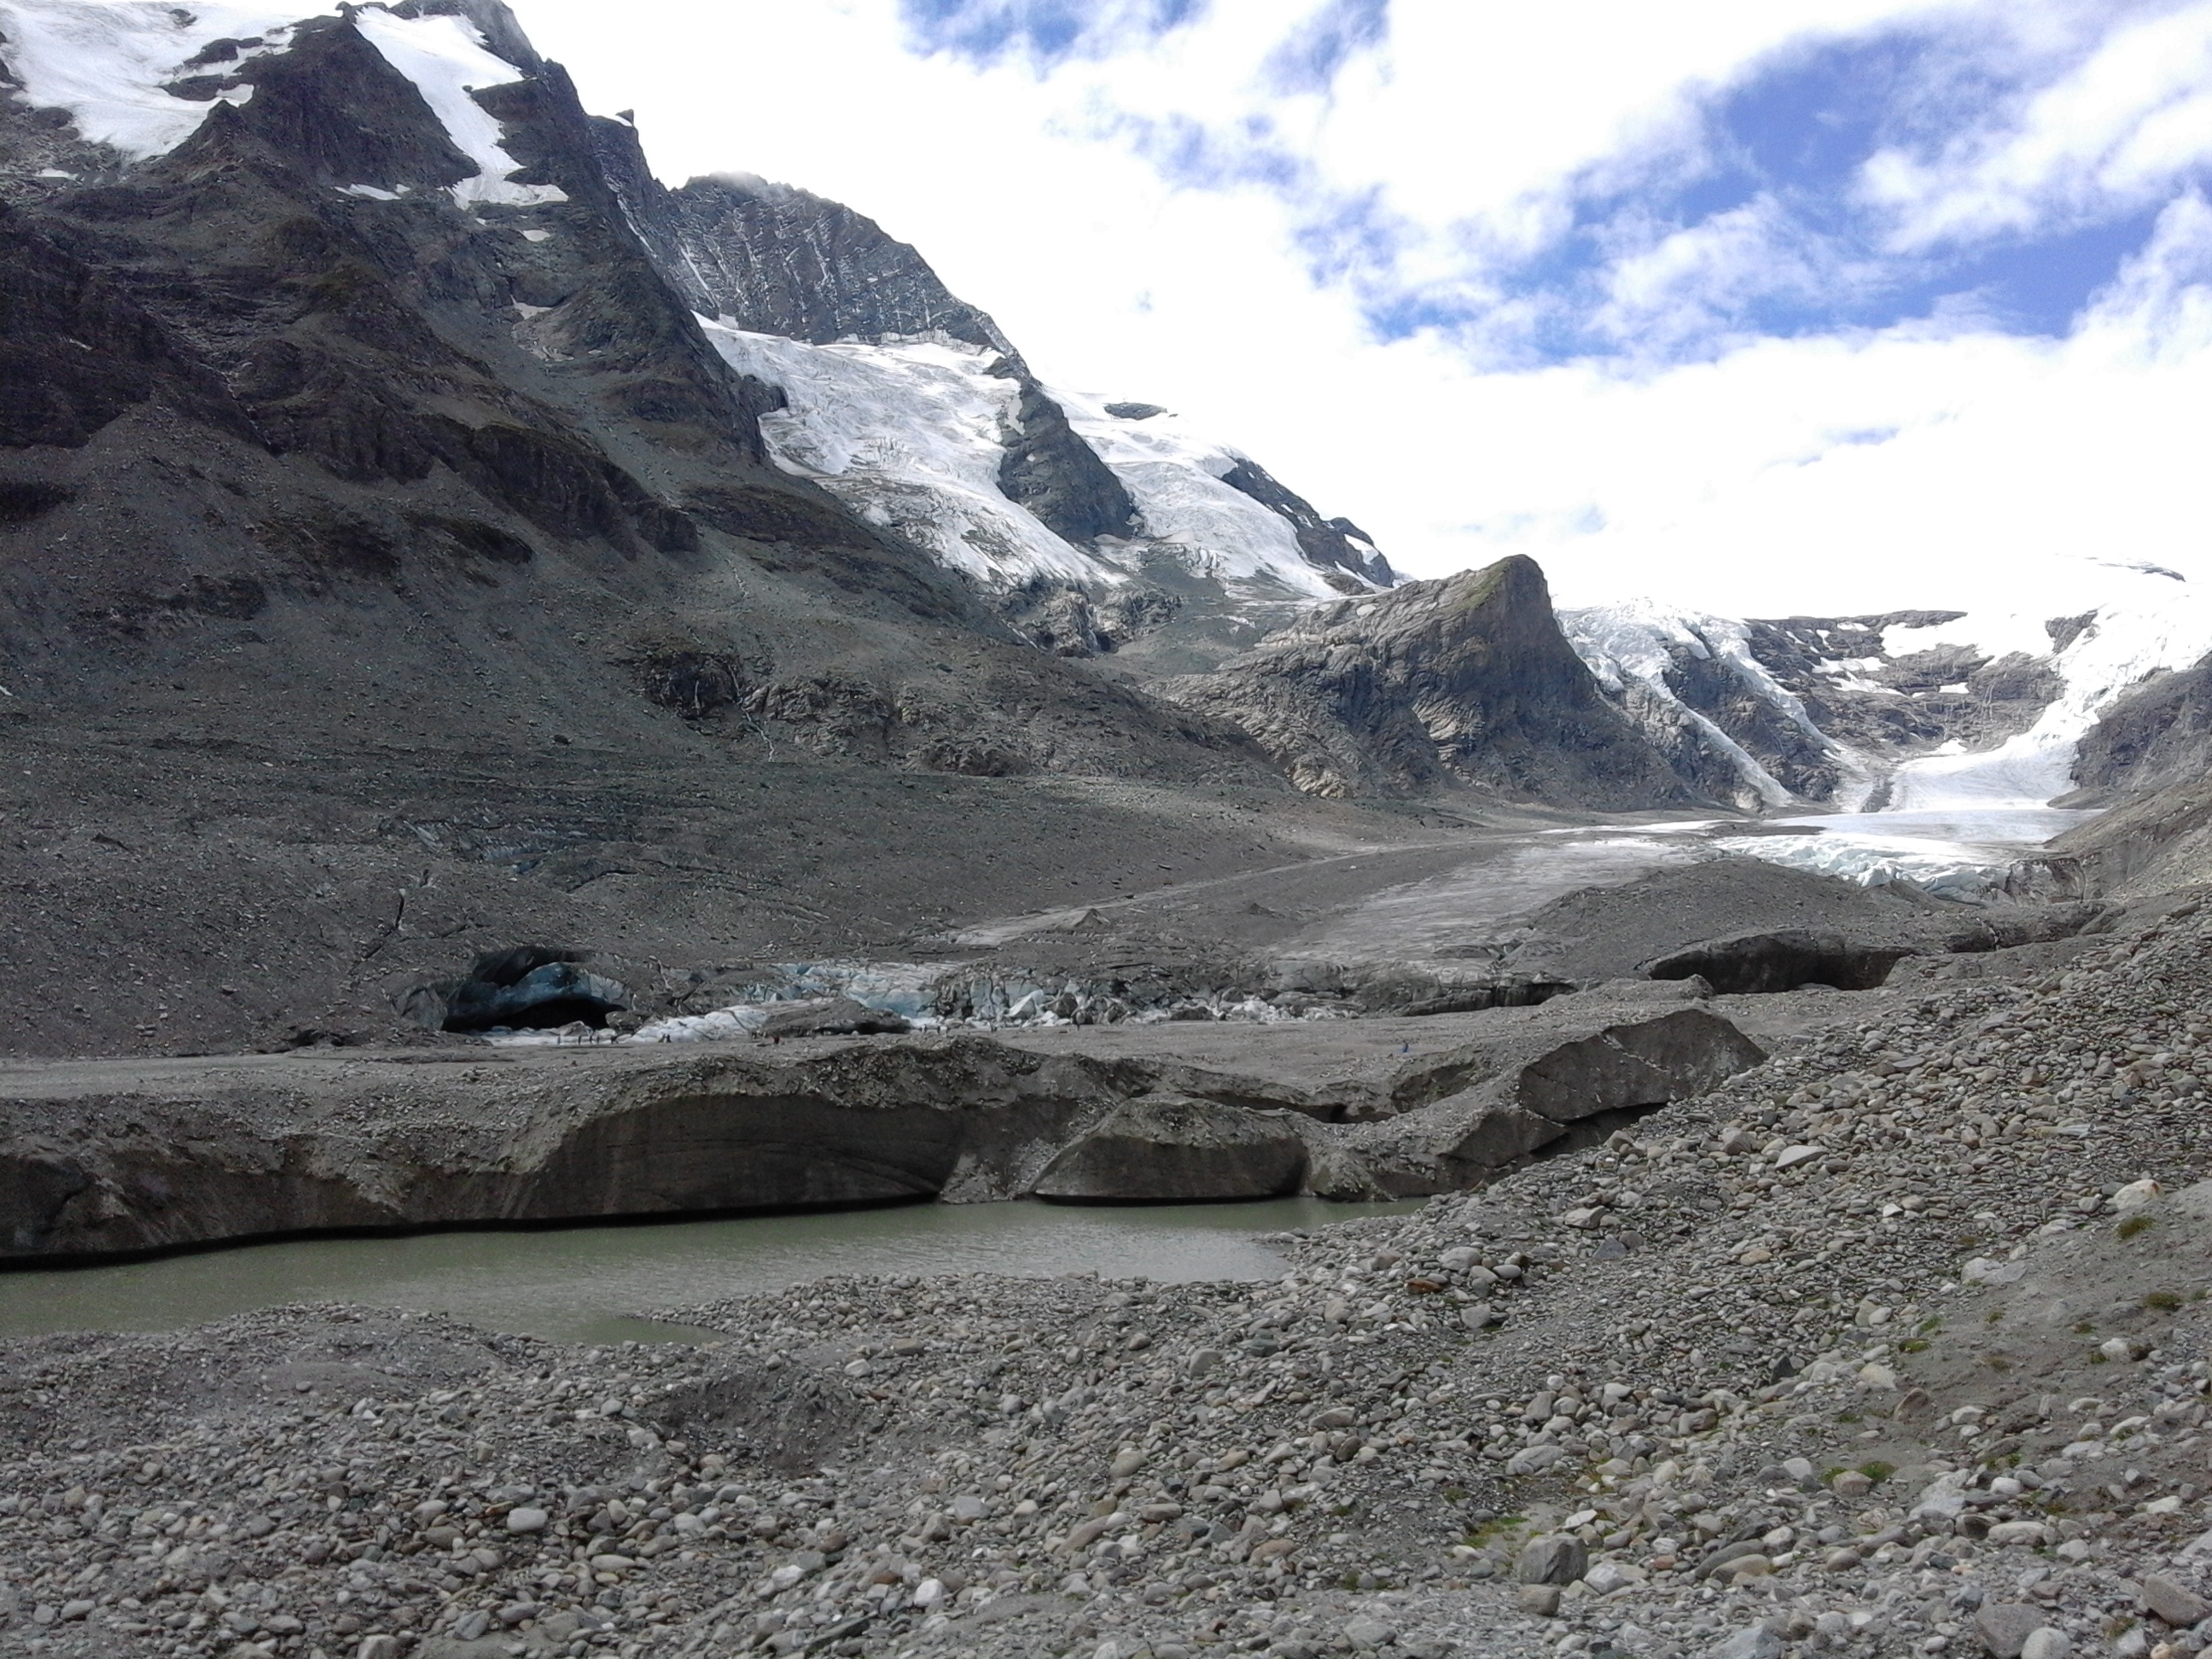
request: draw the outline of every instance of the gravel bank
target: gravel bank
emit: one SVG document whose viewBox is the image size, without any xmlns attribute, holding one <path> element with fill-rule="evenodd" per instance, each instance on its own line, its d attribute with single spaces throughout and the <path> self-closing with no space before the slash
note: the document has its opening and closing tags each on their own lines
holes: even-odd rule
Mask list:
<svg viewBox="0 0 2212 1659">
<path fill-rule="evenodd" d="M 1612 1138 L 1406 1217 L 1369 1217 L 1287 1241 L 1293 1270 L 1267 1286 L 989 1279 L 828 1280 L 799 1292 L 663 1312 L 724 1334 L 700 1348 L 572 1348 L 363 1310 L 283 1310 L 163 1339 L 82 1336 L 10 1345 L 0 1357 L 0 1650 L 69 1656 L 212 1655 L 380 1659 L 568 1654 L 1137 1655 L 1722 1655 L 2195 1654 L 2207 1605 L 2205 1266 L 2212 1244 L 2203 1094 L 2212 1073 L 2212 928 L 2179 912 L 2025 985 L 1953 984 L 1780 1048 L 1770 1063 Z"/>
</svg>

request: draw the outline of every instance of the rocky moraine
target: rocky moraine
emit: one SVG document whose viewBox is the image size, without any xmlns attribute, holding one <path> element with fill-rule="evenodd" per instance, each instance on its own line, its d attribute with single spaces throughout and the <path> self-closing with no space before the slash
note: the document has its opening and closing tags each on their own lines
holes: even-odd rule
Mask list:
<svg viewBox="0 0 2212 1659">
<path fill-rule="evenodd" d="M 798 1292 L 659 1311 L 711 1334 L 696 1345 L 569 1347 L 359 1308 L 287 1308 L 168 1337 L 63 1336 L 10 1346 L 1 1491 L 8 1643 L 25 1653 L 337 1656 L 715 1654 L 1435 1655 L 2195 1654 L 2209 1635 L 2204 1270 L 2212 1231 L 2202 1095 L 2212 1076 L 2212 927 L 2185 907 L 2029 980 L 1875 994 L 1715 1090 L 1473 1192 L 1279 1240 L 1289 1270 L 1262 1285 L 975 1278 L 826 1280 Z"/>
</svg>

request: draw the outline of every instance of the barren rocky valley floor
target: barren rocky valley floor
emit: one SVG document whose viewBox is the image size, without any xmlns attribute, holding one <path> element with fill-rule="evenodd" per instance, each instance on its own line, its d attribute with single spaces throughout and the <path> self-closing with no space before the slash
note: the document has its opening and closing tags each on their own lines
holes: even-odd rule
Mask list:
<svg viewBox="0 0 2212 1659">
<path fill-rule="evenodd" d="M 1287 1268 L 1275 1283 L 1166 1285 L 1113 1279 L 834 1279 L 793 1292 L 655 1312 L 717 1334 L 698 1344 L 574 1348 L 369 1308 L 285 1308 L 161 1337 L 55 1335 L 7 1351 L 8 1643 L 50 1654 L 1107 1653 L 1670 1654 L 2193 1652 L 2201 1639 L 2207 1366 L 2199 1306 L 2212 1212 L 2200 1178 L 2207 923 L 2188 905 L 2134 916 L 2060 969 L 1891 989 L 1747 999 L 1771 1057 L 1705 1093 L 1468 1193 L 1279 1240 Z"/>
</svg>

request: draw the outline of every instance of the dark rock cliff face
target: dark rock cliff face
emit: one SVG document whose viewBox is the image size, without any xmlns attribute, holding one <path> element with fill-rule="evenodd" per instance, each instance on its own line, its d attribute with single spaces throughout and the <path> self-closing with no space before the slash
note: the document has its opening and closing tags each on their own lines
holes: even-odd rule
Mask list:
<svg viewBox="0 0 2212 1659">
<path fill-rule="evenodd" d="M 1267 507 L 1293 525 L 1301 550 L 1309 562 L 1327 572 L 1358 579 L 1337 584 L 1347 593 L 1366 592 L 1370 586 L 1389 588 L 1399 580 L 1384 557 L 1354 523 L 1343 518 L 1324 520 L 1309 502 L 1285 487 L 1255 463 L 1245 459 L 1222 477 L 1222 481 Z"/>
<path fill-rule="evenodd" d="M 1802 699 L 1816 725 L 1838 740 L 1877 753 L 1908 753 L 1955 739 L 1972 748 L 1992 745 L 2029 727 L 2061 688 L 2057 677 L 2044 661 L 2016 653 L 1994 658 L 1963 647 L 1944 646 L 1892 657 L 1883 645 L 1887 629 L 1923 628 L 1957 620 L 1963 612 L 1899 611 L 1871 616 L 1836 618 L 1796 617 L 1750 623 L 1753 652 L 1785 687 Z M 1863 664 L 1853 674 L 1881 689 L 1875 690 L 1840 687 L 1832 665 L 1848 661 Z"/>
<path fill-rule="evenodd" d="M 729 175 L 704 176 L 672 191 L 651 176 L 634 129 L 626 122 L 598 117 L 591 122 L 593 142 L 611 187 L 657 263 L 696 309 L 743 329 L 818 343 L 939 332 L 1010 356 L 1015 349 L 989 316 L 951 295 L 917 250 L 889 236 L 873 222 L 838 204 L 793 187 Z"/>
<path fill-rule="evenodd" d="M 2184 670 L 2157 674 L 2116 700 L 2081 741 L 2073 774 L 2075 782 L 2087 791 L 2136 793 L 2203 780 L 2212 769 L 2212 658 Z"/>
<path fill-rule="evenodd" d="M 1403 794 L 1455 787 L 1494 790 L 1524 798 L 1617 809 L 1686 801 L 1696 797 L 1607 700 L 1559 629 L 1540 568 L 1518 556 L 1442 580 L 1412 583 L 1381 596 L 1326 606 L 1210 674 L 1162 681 L 1163 694 L 1220 711 L 1243 726 L 1301 788 L 1325 795 Z"/>
<path fill-rule="evenodd" d="M 2081 741 L 2073 775 L 2081 789 L 2069 804 L 2110 807 L 2110 811 L 2056 843 L 2062 854 L 2077 860 L 2096 890 L 2129 895 L 2154 893 L 2212 881 L 2212 658 L 2184 670 L 2154 675 L 2113 702 Z"/>
</svg>

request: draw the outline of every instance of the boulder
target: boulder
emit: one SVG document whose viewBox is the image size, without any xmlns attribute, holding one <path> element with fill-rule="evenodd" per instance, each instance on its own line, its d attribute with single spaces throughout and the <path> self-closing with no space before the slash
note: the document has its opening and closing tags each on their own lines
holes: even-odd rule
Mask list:
<svg viewBox="0 0 2212 1659">
<path fill-rule="evenodd" d="M 1507 1081 L 1514 1104 L 1557 1122 L 1571 1122 L 1600 1112 L 1634 1106 L 1655 1106 L 1703 1092 L 1736 1073 L 1765 1061 L 1765 1053 L 1729 1021 L 1702 1008 L 1684 1008 L 1656 1018 L 1612 1024 L 1586 1038 L 1561 1044 L 1525 1066 Z"/>
<path fill-rule="evenodd" d="M 1605 1113 L 1657 1106 L 1699 1094 L 1765 1059 L 1765 1052 L 1729 1021 L 1699 1006 L 1680 1007 L 1655 1018 L 1602 1022 L 1599 1004 L 1580 1019 L 1577 997 L 1547 1007 L 1518 1030 L 1502 1033 L 1495 1043 L 1425 1060 L 1416 1083 L 1468 1085 L 1382 1121 L 1351 1125 L 1344 1142 L 1370 1166 L 1380 1185 L 1402 1195 L 1459 1189 L 1560 1138 L 1575 1123 Z"/>
<path fill-rule="evenodd" d="M 801 1000 L 775 1006 L 756 1031 L 758 1036 L 771 1039 L 820 1036 L 896 1034 L 910 1030 L 910 1023 L 900 1015 L 874 1009 L 848 997 Z"/>
<path fill-rule="evenodd" d="M 2142 1608 L 2175 1628 L 2193 1626 L 2212 1615 L 2212 1602 L 2171 1577 L 2153 1574 L 2142 1580 L 2138 1598 Z"/>
<path fill-rule="evenodd" d="M 1182 1096 L 1155 1094 L 1136 1097 L 1116 1107 L 1054 1158 L 1031 1189 L 1040 1198 L 1079 1201 L 1209 1201 L 1277 1196 L 1297 1191 L 1305 1171 L 1308 1149 L 1291 1113 L 1259 1113 Z"/>
<path fill-rule="evenodd" d="M 2020 1659 L 2029 1638 L 2047 1623 L 2043 1609 L 2024 1603 L 1991 1602 L 1977 1610 L 1974 1619 L 1975 1632 L 1992 1659 Z"/>
<path fill-rule="evenodd" d="M 1551 1534 L 1532 1538 L 1522 1547 L 1516 1564 L 1516 1579 L 1522 1584 L 1569 1584 L 1582 1577 L 1588 1568 L 1588 1551 L 1579 1538 L 1569 1534 Z"/>
</svg>

